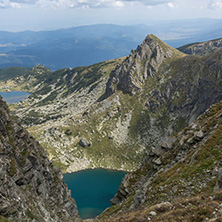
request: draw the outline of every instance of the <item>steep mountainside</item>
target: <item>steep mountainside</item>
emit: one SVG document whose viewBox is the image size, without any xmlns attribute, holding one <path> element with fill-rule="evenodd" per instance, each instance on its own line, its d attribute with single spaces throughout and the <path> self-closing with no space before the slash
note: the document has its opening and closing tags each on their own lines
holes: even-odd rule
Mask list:
<svg viewBox="0 0 222 222">
<path fill-rule="evenodd" d="M 208 42 L 195 43 L 186 45 L 179 48 L 177 49 L 187 54 L 192 54 L 205 55 L 213 52 L 219 48 L 222 48 L 222 39 L 215 39 L 217 40 L 206 41 Z"/>
<path fill-rule="evenodd" d="M 116 68 L 116 69 L 111 75 L 107 84 L 106 91 L 104 97 L 106 98 L 115 92 L 115 88 L 121 90 L 126 93 L 134 95 L 137 91 L 141 91 L 147 79 L 154 77 L 162 63 L 168 58 L 178 57 L 183 56 L 183 54 L 163 42 L 153 35 L 149 35 L 136 50 L 132 50 L 131 53 L 120 66 Z"/>
<path fill-rule="evenodd" d="M 34 92 L 39 89 L 46 86 L 44 82 L 46 78 L 49 78 L 50 74 L 52 74 L 51 70 L 41 65 L 38 65 L 32 68 L 15 67 L 5 68 L 0 70 L 0 76 L 1 80 L 0 85 L 0 90 L 3 91 L 7 91 L 11 89 L 16 90 L 21 90 L 30 92 Z"/>
<path fill-rule="evenodd" d="M 4 68 L 0 69 L 0 79 L 1 81 L 4 80 L 10 79 L 18 76 L 22 76 L 26 74 L 28 74 L 28 73 L 31 69 L 32 68 L 18 67 L 6 67 L 8 68 Z"/>
<path fill-rule="evenodd" d="M 46 149 L 54 163 L 63 167 L 63 170 L 68 172 L 93 167 L 102 167 L 116 169 L 132 170 L 137 168 L 144 157 L 149 151 L 192 122 L 212 104 L 220 101 L 222 97 L 222 78 L 221 74 L 222 60 L 222 50 L 218 50 L 205 56 L 188 56 L 171 47 L 153 35 L 148 35 L 141 45 L 127 57 L 117 60 L 96 64 L 92 66 L 72 69 L 59 70 L 47 75 L 41 75 L 42 83 L 38 82 L 38 77 L 35 84 L 30 84 L 34 94 L 19 105 L 15 111 L 32 134 Z M 14 79 L 13 84 L 24 83 L 25 79 Z"/>
<path fill-rule="evenodd" d="M 137 222 L 154 221 L 186 221 L 222 221 L 222 153 L 222 102 L 214 105 L 209 109 L 193 123 L 175 136 L 170 140 L 174 141 L 170 146 L 166 146 L 166 143 L 161 145 L 150 151 L 149 156 L 143 163 L 141 168 L 134 172 L 126 175 L 116 195 L 112 200 L 114 206 L 106 210 L 97 218 L 93 221 L 113 221 L 133 221 Z"/>
<path fill-rule="evenodd" d="M 80 221 L 75 202 L 71 197 L 66 185 L 62 181 L 62 174 L 59 168 L 55 168 L 49 160 L 43 148 L 33 138 L 26 130 L 24 130 L 14 117 L 10 113 L 5 102 L 4 103 L 0 97 L 0 221 L 9 221 L 2 219 L 7 218 L 11 221 L 45 221 L 49 222 L 62 221 Z"/>
<path fill-rule="evenodd" d="M 103 93 L 105 89 L 106 83 L 111 71 L 115 68 L 117 64 L 121 63 L 124 58 L 105 62 L 86 67 L 79 67 L 72 69 L 66 69 L 53 72 L 40 65 L 33 68 L 31 72 L 27 75 L 6 81 L 0 83 L 3 89 L 6 85 L 11 87 L 11 89 L 26 90 L 33 92 L 32 96 L 15 107 L 16 112 L 22 120 L 24 125 L 29 128 L 29 130 L 41 143 L 47 150 L 54 163 L 60 166 L 69 165 L 71 161 L 75 164 L 77 169 L 82 169 L 87 168 L 90 163 L 83 153 L 85 151 L 79 147 L 79 142 L 81 138 L 79 127 L 83 124 L 87 124 L 87 122 L 82 120 L 82 115 L 89 106 L 96 102 L 96 101 Z M 75 132 L 71 131 L 69 127 L 75 127 Z M 90 131 L 86 132 L 87 133 L 94 134 Z M 80 132 L 84 132 L 85 128 Z"/>
</svg>

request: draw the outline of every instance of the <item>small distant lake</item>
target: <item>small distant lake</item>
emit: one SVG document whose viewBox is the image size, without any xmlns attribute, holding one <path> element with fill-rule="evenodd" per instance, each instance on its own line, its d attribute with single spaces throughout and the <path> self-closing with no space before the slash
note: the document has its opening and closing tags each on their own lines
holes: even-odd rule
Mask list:
<svg viewBox="0 0 222 222">
<path fill-rule="evenodd" d="M 21 101 L 30 95 L 29 93 L 21 91 L 12 91 L 8 92 L 0 92 L 0 95 L 4 98 L 2 99 L 8 103 L 17 103 Z"/>
<path fill-rule="evenodd" d="M 72 197 L 75 199 L 80 216 L 83 219 L 92 218 L 98 215 L 103 212 L 106 208 L 111 206 L 110 201 L 114 196 L 117 192 L 119 186 L 123 177 L 125 176 L 126 172 L 118 171 L 114 171 L 102 169 L 94 169 L 92 170 L 86 170 L 68 174 L 64 174 L 63 181 L 68 185 L 68 189 L 70 189 Z"/>
</svg>

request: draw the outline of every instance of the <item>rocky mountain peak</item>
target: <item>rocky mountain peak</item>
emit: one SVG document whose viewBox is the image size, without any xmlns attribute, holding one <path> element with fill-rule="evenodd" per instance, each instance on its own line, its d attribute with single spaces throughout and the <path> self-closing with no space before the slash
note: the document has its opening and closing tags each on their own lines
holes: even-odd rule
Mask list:
<svg viewBox="0 0 222 222">
<path fill-rule="evenodd" d="M 154 58 L 156 54 L 156 56 L 159 56 L 159 54 L 167 54 L 163 56 L 168 56 L 168 57 L 172 55 L 176 50 L 172 47 L 167 44 L 154 35 L 153 34 L 149 34 L 144 40 L 141 44 L 141 45 L 138 46 L 136 50 L 139 54 L 141 51 L 140 49 L 142 49 L 143 53 L 148 57 L 143 57 L 146 58 L 150 58 L 153 54 Z"/>
<path fill-rule="evenodd" d="M 50 69 L 49 69 L 46 67 L 40 64 L 37 65 L 32 68 L 32 73 L 35 74 L 39 74 L 37 75 L 41 74 L 40 75 L 42 74 L 51 73 Z"/>
<path fill-rule="evenodd" d="M 130 55 L 125 59 L 121 65 L 116 67 L 116 69 L 112 72 L 108 81 L 105 94 L 102 96 L 101 100 L 106 98 L 115 92 L 116 89 L 119 89 L 126 93 L 134 94 L 138 91 L 142 90 L 144 84 L 147 79 L 152 77 L 158 72 L 159 68 L 164 61 L 168 58 L 176 57 L 180 57 L 184 56 L 184 54 L 175 49 L 168 45 L 152 34 L 149 34 L 142 43 L 142 44 L 138 46 L 136 50 L 132 50 Z"/>
</svg>

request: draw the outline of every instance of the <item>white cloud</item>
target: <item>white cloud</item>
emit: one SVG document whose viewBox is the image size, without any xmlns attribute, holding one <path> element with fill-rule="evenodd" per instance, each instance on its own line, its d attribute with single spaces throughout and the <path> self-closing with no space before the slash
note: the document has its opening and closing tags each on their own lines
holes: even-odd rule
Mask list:
<svg viewBox="0 0 222 222">
<path fill-rule="evenodd" d="M 125 5 L 122 1 L 115 1 L 114 4 L 114 6 L 121 8 L 122 7 Z"/>
<path fill-rule="evenodd" d="M 168 0 L 0 0 L 0 8 L 18 8 L 23 7 L 34 6 L 42 8 L 94 8 L 111 8 L 109 7 L 119 8 L 123 7 L 128 3 L 138 3 L 143 4 L 149 6 L 153 6 L 163 4 L 168 4 L 169 8 L 173 6 L 173 3 Z"/>
<path fill-rule="evenodd" d="M 15 2 L 12 2 L 8 0 L 0 0 L 0 8 L 20 8 L 21 7 L 19 3 Z"/>
<path fill-rule="evenodd" d="M 78 3 L 76 1 L 68 0 L 38 0 L 35 4 L 36 7 L 41 8 L 50 8 L 57 9 L 57 8 L 61 9 L 72 8 L 77 7 Z"/>
<path fill-rule="evenodd" d="M 152 6 L 157 5 L 164 4 L 169 2 L 169 0 L 124 0 L 122 1 L 131 2 L 137 2 L 147 5 Z"/>
<path fill-rule="evenodd" d="M 168 7 L 173 9 L 175 7 L 173 3 L 171 2 L 170 2 L 166 5 L 168 5 Z"/>
<path fill-rule="evenodd" d="M 211 0 L 208 5 L 209 8 L 212 9 L 222 9 L 222 0 Z"/>
<path fill-rule="evenodd" d="M 115 7 L 119 8 L 124 6 L 124 2 L 120 0 L 78 0 L 77 3 L 78 1 L 78 6 L 86 5 L 90 8 L 104 8 Z"/>
</svg>

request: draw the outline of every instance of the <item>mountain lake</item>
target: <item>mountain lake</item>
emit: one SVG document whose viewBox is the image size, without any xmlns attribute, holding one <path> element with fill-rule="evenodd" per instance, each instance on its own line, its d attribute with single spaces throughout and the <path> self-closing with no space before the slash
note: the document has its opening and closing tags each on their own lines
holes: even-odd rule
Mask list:
<svg viewBox="0 0 222 222">
<path fill-rule="evenodd" d="M 20 91 L 11 91 L 7 92 L 0 92 L 0 95 L 4 98 L 2 99 L 8 103 L 16 103 L 21 101 L 30 95 L 31 94 L 26 92 Z"/>
<path fill-rule="evenodd" d="M 68 173 L 64 175 L 63 181 L 68 185 L 68 189 L 71 190 L 71 196 L 75 199 L 80 216 L 82 219 L 93 218 L 103 212 L 106 208 L 111 206 L 110 201 L 114 196 L 117 192 L 119 186 L 123 177 L 125 176 L 126 172 L 120 171 L 116 171 L 101 169 L 94 169 L 92 170 L 85 170 L 73 173 Z"/>
</svg>

